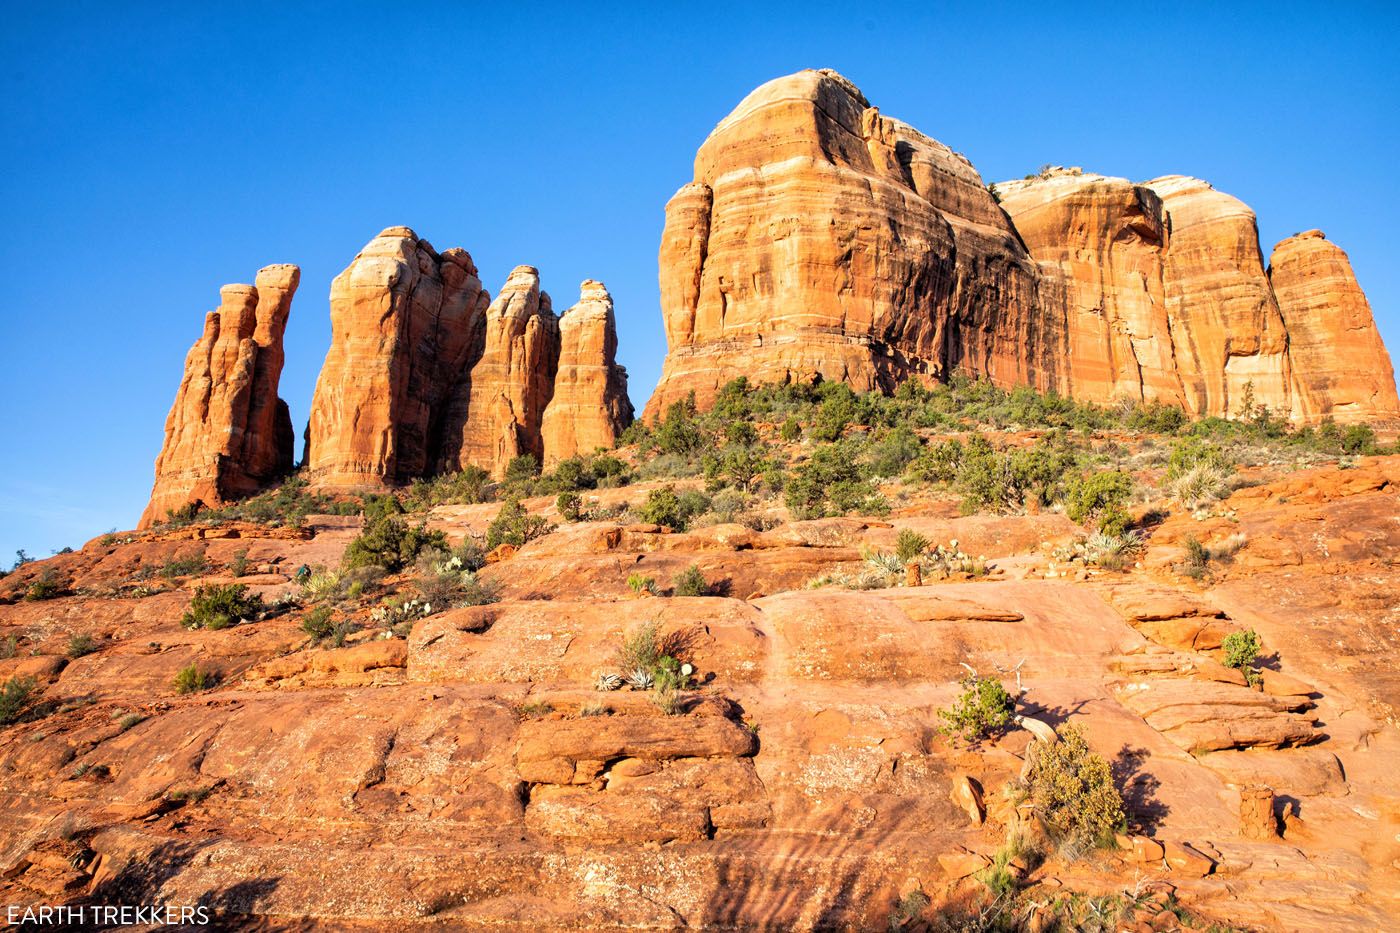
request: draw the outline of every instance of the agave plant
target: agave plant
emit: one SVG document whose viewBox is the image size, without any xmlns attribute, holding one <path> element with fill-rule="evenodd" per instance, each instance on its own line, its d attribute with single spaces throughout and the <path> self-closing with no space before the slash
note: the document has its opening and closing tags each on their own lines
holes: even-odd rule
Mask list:
<svg viewBox="0 0 1400 933">
<path fill-rule="evenodd" d="M 627 683 L 635 690 L 640 690 L 644 691 L 653 688 L 655 681 L 654 676 L 651 672 L 639 667 L 626 677 Z"/>
<path fill-rule="evenodd" d="M 902 574 L 904 569 L 903 564 L 898 555 L 882 551 L 866 551 L 863 556 L 865 561 L 870 568 L 884 574 L 892 576 Z"/>
<path fill-rule="evenodd" d="M 614 673 L 604 673 L 599 676 L 595 685 L 595 689 L 606 692 L 616 691 L 622 687 L 624 682 L 622 677 Z"/>
</svg>

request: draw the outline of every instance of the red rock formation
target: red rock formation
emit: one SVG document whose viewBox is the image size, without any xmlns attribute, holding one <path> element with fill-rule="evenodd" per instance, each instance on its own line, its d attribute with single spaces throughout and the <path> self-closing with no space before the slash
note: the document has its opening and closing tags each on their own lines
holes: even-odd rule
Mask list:
<svg viewBox="0 0 1400 933">
<path fill-rule="evenodd" d="M 544 413 L 541 429 L 546 468 L 578 453 L 588 453 L 599 447 L 611 448 L 619 434 L 632 420 L 632 406 L 627 394 L 627 375 L 625 369 L 616 364 L 617 337 L 611 297 L 602 282 L 589 280 L 582 283 L 579 302 L 564 312 L 559 319 L 560 349 L 558 369 L 550 402 Z"/>
<path fill-rule="evenodd" d="M 164 443 L 155 465 L 156 477 L 151 499 L 139 523 L 144 528 L 163 518 L 168 511 L 190 505 L 213 507 L 250 494 L 291 471 L 295 441 L 287 406 L 277 395 L 283 360 L 282 340 L 300 272 L 295 265 L 273 265 L 260 270 L 253 285 L 226 285 L 221 290 L 221 308 L 206 315 L 204 333 L 187 354 L 181 385 L 166 421 Z"/>
<path fill-rule="evenodd" d="M 721 384 L 742 374 L 759 381 L 841 379 L 862 390 L 890 387 L 912 373 L 942 378 L 957 368 L 1007 384 L 1023 382 L 1049 387 L 1063 352 L 1063 328 L 1037 314 L 1037 269 L 967 158 L 874 109 L 855 86 L 833 71 L 805 71 L 769 82 L 752 93 L 714 129 L 695 158 L 695 181 L 682 187 L 669 204 L 660 253 L 660 281 L 669 350 L 660 385 L 648 405 L 649 416 L 693 390 L 703 402 Z"/>
<path fill-rule="evenodd" d="M 451 400 L 479 348 L 477 333 L 490 296 L 483 290 L 470 255 L 458 248 L 439 253 L 407 227 L 391 227 L 377 235 L 331 285 L 332 342 L 315 390 L 308 433 L 308 464 L 318 485 L 371 486 L 397 483 L 432 472 Z"/>
<path fill-rule="evenodd" d="M 1345 251 L 1326 240 L 1321 230 L 1311 230 L 1289 238 L 1274 246 L 1268 274 L 1289 334 L 1289 353 L 1293 366 L 1295 408 L 1309 421 L 1329 417 L 1345 422 L 1400 414 L 1393 369 L 1374 322 L 1369 303 L 1357 283 Z"/>
<path fill-rule="evenodd" d="M 805 71 L 760 86 L 715 128 L 696 155 L 695 178 L 670 200 L 659 256 L 661 296 L 669 349 L 660 382 L 646 410 L 649 418 L 692 390 L 703 404 L 720 384 L 742 375 L 759 382 L 840 378 L 857 390 L 886 389 L 908 376 L 940 380 L 957 370 L 1004 385 L 1027 384 L 1099 403 L 1122 398 L 1177 404 L 1193 415 L 1237 415 L 1248 400 L 1302 422 L 1333 412 L 1347 420 L 1396 414 L 1394 381 L 1364 300 L 1343 257 L 1320 256 L 1306 286 L 1282 270 L 1300 332 L 1293 336 L 1263 264 L 1254 214 L 1245 204 L 1197 179 L 1170 175 L 1139 184 L 1065 169 L 993 186 L 1005 209 L 1000 211 L 968 160 L 875 109 L 849 81 L 830 71 Z M 1352 321 L 1329 332 L 1328 317 Z"/>
<path fill-rule="evenodd" d="M 1163 280 L 1171 225 L 1161 199 L 1151 190 L 1122 179 L 1059 169 L 1035 179 L 998 183 L 995 191 L 1047 280 L 1043 299 L 1063 302 L 1068 334 L 1068 352 L 1059 389 L 1080 398 L 1102 401 L 1118 398 L 1160 401 L 1184 407 L 1181 379 L 1176 369 Z"/>
<path fill-rule="evenodd" d="M 1195 415 L 1236 415 L 1251 384 L 1255 402 L 1278 412 L 1292 412 L 1288 335 L 1264 270 L 1254 213 L 1243 203 L 1200 180 L 1183 176 L 1166 176 L 1143 183 L 1159 195 L 1171 217 L 1171 243 L 1164 272 L 1167 308 L 1174 339 L 1177 367 L 1183 385 L 1187 411 Z"/>
<path fill-rule="evenodd" d="M 479 361 L 472 366 L 465 394 L 460 387 L 449 419 L 442 461 L 444 469 L 460 469 L 472 463 L 499 475 L 512 458 L 528 452 L 543 462 L 544 452 L 540 428 L 544 412 L 552 396 L 560 350 L 559 325 L 547 293 L 541 292 L 536 268 L 517 265 L 486 312 L 484 346 Z"/>
</svg>

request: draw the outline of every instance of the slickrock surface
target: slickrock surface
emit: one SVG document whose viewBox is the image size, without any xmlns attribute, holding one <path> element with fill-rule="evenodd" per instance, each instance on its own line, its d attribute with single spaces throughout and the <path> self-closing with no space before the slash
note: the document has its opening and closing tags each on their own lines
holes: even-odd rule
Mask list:
<svg viewBox="0 0 1400 933">
<path fill-rule="evenodd" d="M 911 373 L 943 378 L 956 369 L 1006 382 L 1052 386 L 1055 367 L 1064 356 L 1063 330 L 1037 315 L 1037 267 L 967 159 L 872 106 L 852 83 L 832 71 L 805 71 L 769 82 L 751 93 L 714 129 L 696 156 L 694 181 L 682 187 L 668 204 L 659 258 L 662 301 L 669 350 L 660 384 L 647 407 L 647 418 L 693 389 L 703 403 L 720 385 L 742 374 L 755 381 L 842 379 L 858 390 L 887 389 Z"/>
<path fill-rule="evenodd" d="M 1357 282 L 1345 251 L 1328 241 L 1320 230 L 1310 230 L 1276 244 L 1270 262 L 1270 280 L 1289 333 L 1289 352 L 1293 365 L 1295 405 L 1311 420 L 1329 416 L 1340 422 L 1363 420 L 1400 413 L 1392 364 L 1377 331 L 1369 303 Z"/>
<path fill-rule="evenodd" d="M 627 391 L 627 375 L 624 368 L 616 364 L 617 338 L 612 299 L 602 282 L 589 280 L 582 283 L 579 301 L 560 315 L 558 325 L 560 349 L 552 396 L 543 414 L 541 429 L 545 468 L 549 469 L 559 461 L 580 453 L 590 453 L 597 448 L 612 448 L 621 430 L 632 421 L 633 411 Z"/>
<path fill-rule="evenodd" d="M 309 423 L 307 461 L 319 484 L 330 486 L 371 486 L 401 482 L 432 473 L 454 393 L 466 390 L 461 380 L 483 348 L 477 334 L 489 300 L 469 254 L 457 248 L 440 254 L 407 227 L 390 227 L 375 237 L 331 284 L 332 341 L 316 386 Z"/>
<path fill-rule="evenodd" d="M 141 517 L 141 528 L 163 519 L 167 512 L 192 504 L 212 507 L 248 495 L 288 473 L 293 466 L 295 440 L 287 405 L 277 395 L 284 360 L 283 337 L 300 273 L 295 265 L 272 265 L 258 271 L 254 285 L 229 285 L 222 287 L 220 308 L 207 314 L 203 334 L 187 354 L 180 386 L 165 425 L 165 439 L 155 467 L 156 477 L 150 502 Z"/>
<path fill-rule="evenodd" d="M 717 125 L 696 154 L 694 178 L 669 201 L 659 255 L 662 308 L 669 346 L 662 376 L 644 414 L 649 420 L 692 390 L 703 405 L 723 383 L 742 375 L 759 382 L 843 380 L 857 390 L 888 389 L 903 378 L 945 379 L 953 372 L 1056 391 L 1089 401 L 1156 400 L 1179 406 L 1194 416 L 1237 414 L 1249 398 L 1296 421 L 1385 419 L 1400 414 L 1390 364 L 1365 300 L 1341 251 L 1310 234 L 1281 243 L 1270 282 L 1250 207 L 1199 179 L 1172 174 L 1140 183 L 1062 168 L 993 186 L 995 200 L 968 159 L 872 107 L 852 82 L 831 71 L 804 71 L 760 86 Z"/>
<path fill-rule="evenodd" d="M 482 571 L 501 601 L 431 614 L 399 638 L 370 625 L 339 647 L 314 645 L 299 629 L 301 609 L 219 631 L 187 630 L 178 623 L 196 584 L 224 579 L 241 551 L 250 588 L 274 604 L 301 565 L 333 565 L 356 531 L 354 519 L 312 517 L 304 530 L 235 524 L 93 540 L 80 551 L 22 567 L 0 584 L 0 639 L 16 636 L 18 651 L 0 664 L 0 678 L 29 673 L 40 683 L 43 713 L 0 729 L 0 894 L 7 903 L 151 901 L 211 904 L 230 925 L 495 929 L 884 928 L 901 893 L 917 887 L 938 900 L 973 891 L 1015 817 L 1002 788 L 1020 773 L 1032 733 L 1018 728 L 973 750 L 954 746 L 935 729 L 967 665 L 1026 688 L 1017 705 L 1039 731 L 1077 722 L 1124 787 L 1130 829 L 1125 849 L 1026 869 L 1022 883 L 1095 894 L 1170 884 L 1178 903 L 1210 919 L 1252 929 L 1384 929 L 1400 900 L 1395 708 L 1400 699 L 1388 626 L 1396 607 L 1400 456 L 1296 473 L 1235 493 L 1228 518 L 1175 514 L 1153 532 L 1140 570 L 1041 580 L 1050 548 L 1074 532 L 1063 515 L 941 517 L 917 510 L 885 520 L 856 517 L 787 522 L 765 531 L 722 525 L 682 533 L 603 520 L 565 524 Z M 992 565 L 989 577 L 867 591 L 803 588 L 811 577 L 859 562 L 862 548 L 889 547 L 902 528 L 957 539 Z M 678 715 L 664 715 L 644 692 L 594 690 L 626 634 L 653 620 L 664 643 L 693 663 L 700 682 Z M 1163 569 L 1189 533 L 1209 542 L 1240 529 L 1250 544 L 1202 587 Z M 1268 654 L 1261 691 L 1220 663 L 1219 627 L 1257 629 Z M 730 596 L 637 598 L 625 582 L 632 572 L 654 576 L 663 592 L 692 563 Z M 499 504 L 441 506 L 426 517 L 453 540 L 483 533 Z M 194 662 L 222 675 L 219 688 L 183 697 L 170 688 L 175 672 Z M 62 575 L 74 595 L 38 602 L 12 600 L 46 570 Z M 147 570 L 198 553 L 211 565 L 202 577 L 167 581 Z M 1241 806 L 1272 792 L 1283 838 L 1260 838 L 1268 816 Z M 655 484 L 594 491 L 600 507 L 640 501 Z M 74 634 L 92 635 L 96 650 L 71 660 L 64 652 Z M 524 505 L 556 521 L 549 495 Z"/>
</svg>

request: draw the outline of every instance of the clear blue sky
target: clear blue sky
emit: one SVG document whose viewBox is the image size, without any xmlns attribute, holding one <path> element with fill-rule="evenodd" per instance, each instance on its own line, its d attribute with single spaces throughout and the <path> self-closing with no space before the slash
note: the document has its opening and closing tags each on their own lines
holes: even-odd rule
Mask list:
<svg viewBox="0 0 1400 933">
<path fill-rule="evenodd" d="M 469 249 L 493 294 L 514 264 L 536 264 L 559 309 L 575 301 L 582 278 L 602 278 L 616 297 L 621 349 L 638 409 L 654 387 L 664 350 L 654 263 L 666 199 L 691 176 L 692 155 L 713 125 L 758 83 L 806 67 L 832 67 L 849 76 L 876 105 L 968 155 L 989 182 L 1057 163 L 1138 179 L 1169 173 L 1197 174 L 1256 208 L 1264 245 L 1316 226 L 1349 252 L 1392 352 L 1400 347 L 1400 278 L 1394 205 L 1400 202 L 1400 15 L 1395 4 L 1174 4 L 1155 17 L 1131 13 L 1134 4 L 836 4 L 509 4 L 168 4 L 5 4 L 0 49 L 4 289 L 0 376 L 5 408 L 0 477 L 0 562 L 22 547 L 40 556 L 138 519 L 185 354 L 224 282 L 248 282 L 264 264 L 294 261 L 304 270 L 288 333 L 282 389 L 300 434 L 329 337 L 328 284 L 370 237 L 385 226 L 407 223 L 437 246 Z"/>
</svg>

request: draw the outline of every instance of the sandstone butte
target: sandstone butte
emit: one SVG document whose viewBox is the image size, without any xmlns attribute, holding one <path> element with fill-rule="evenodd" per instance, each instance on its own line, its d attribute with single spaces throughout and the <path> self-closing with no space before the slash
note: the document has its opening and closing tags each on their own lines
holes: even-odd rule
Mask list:
<svg viewBox="0 0 1400 933">
<path fill-rule="evenodd" d="M 277 395 L 284 359 L 282 341 L 300 272 L 296 265 L 271 265 L 257 272 L 254 285 L 228 285 L 222 288 L 220 309 L 207 313 L 203 334 L 188 353 L 177 396 L 165 423 L 165 439 L 155 467 L 156 477 L 152 497 L 140 520 L 142 528 L 165 517 L 167 511 L 190 505 L 213 506 L 248 495 L 292 471 L 295 439 L 288 407 Z"/>
<path fill-rule="evenodd" d="M 401 484 L 415 478 L 477 465 L 498 476 L 512 458 L 527 453 L 550 463 L 599 446 L 608 447 L 632 419 L 625 372 L 615 361 L 617 340 L 610 296 L 601 282 L 585 281 L 579 304 L 558 318 L 533 266 L 516 266 L 494 301 L 483 288 L 469 254 L 457 248 L 440 254 L 408 228 L 395 226 L 378 235 L 331 285 L 332 344 L 317 383 L 308 431 L 307 462 L 311 479 L 320 485 L 366 487 Z M 557 393 L 561 415 L 547 417 Z"/>
<path fill-rule="evenodd" d="M 1390 361 L 1344 253 L 1315 233 L 1294 237 L 1277 247 L 1269 270 L 1263 261 L 1253 212 L 1242 202 L 1193 177 L 1168 176 L 1141 183 L 1061 169 L 987 187 L 967 158 L 873 107 L 851 82 L 832 71 L 805 71 L 766 83 L 746 97 L 710 134 L 695 157 L 694 176 L 668 203 L 659 257 L 662 306 L 669 351 L 646 418 L 693 391 L 702 403 L 722 384 L 742 374 L 757 381 L 844 380 L 858 390 L 889 389 L 907 377 L 939 381 L 959 372 L 1005 385 L 1028 384 L 1097 403 L 1122 399 L 1171 403 L 1196 416 L 1237 414 L 1248 396 L 1297 422 L 1380 420 L 1400 415 Z"/>
<path fill-rule="evenodd" d="M 534 267 L 517 266 L 493 302 L 469 254 L 458 248 L 439 253 L 407 227 L 391 227 L 376 236 L 331 284 L 332 341 L 316 386 L 307 433 L 306 474 L 320 486 L 378 488 L 475 465 L 498 475 L 513 456 L 529 453 L 548 464 L 611 444 L 632 419 L 625 369 L 616 363 L 617 338 L 611 298 L 602 282 L 584 281 L 579 303 L 556 318 Z M 256 286 L 225 286 L 221 309 L 208 315 L 204 334 L 189 354 L 157 464 L 155 487 L 140 525 L 146 527 L 185 505 L 216 506 L 256 492 L 292 471 L 294 438 L 287 407 L 276 395 L 283 359 L 282 339 L 297 278 L 296 266 L 271 266 L 259 273 Z"/>
</svg>

